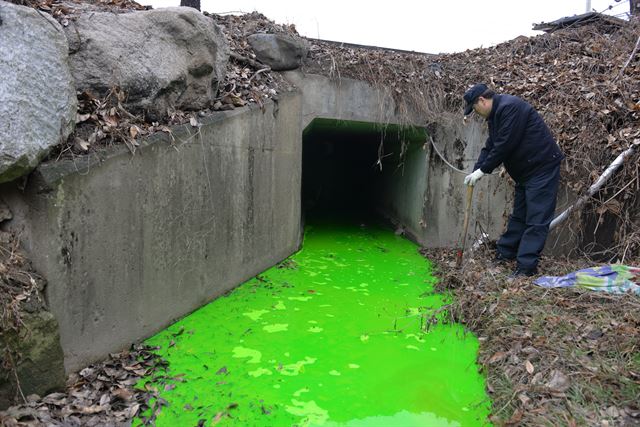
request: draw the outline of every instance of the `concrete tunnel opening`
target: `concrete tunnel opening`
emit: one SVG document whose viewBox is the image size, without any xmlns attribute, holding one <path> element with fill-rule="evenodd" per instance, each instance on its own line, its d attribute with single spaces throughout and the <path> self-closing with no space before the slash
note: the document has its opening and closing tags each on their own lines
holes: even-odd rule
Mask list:
<svg viewBox="0 0 640 427">
<path fill-rule="evenodd" d="M 355 220 L 368 219 L 387 220 L 394 217 L 398 207 L 397 194 L 390 194 L 406 183 L 405 164 L 409 156 L 414 157 L 425 142 L 425 129 L 411 126 L 318 118 L 311 122 L 303 132 L 302 173 L 302 205 L 303 221 L 308 219 L 337 220 Z"/>
</svg>

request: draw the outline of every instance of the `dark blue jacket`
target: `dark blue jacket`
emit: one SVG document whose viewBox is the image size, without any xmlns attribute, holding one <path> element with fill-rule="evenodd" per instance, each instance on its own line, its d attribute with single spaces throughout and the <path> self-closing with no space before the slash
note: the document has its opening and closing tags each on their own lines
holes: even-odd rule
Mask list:
<svg viewBox="0 0 640 427">
<path fill-rule="evenodd" d="M 518 97 L 509 95 L 494 95 L 491 113 L 487 119 L 489 130 L 489 136 L 474 167 L 474 171 L 479 168 L 485 173 L 490 173 L 502 163 L 511 177 L 518 183 L 522 183 L 535 173 L 559 165 L 564 156 L 542 118 L 532 106 Z"/>
</svg>

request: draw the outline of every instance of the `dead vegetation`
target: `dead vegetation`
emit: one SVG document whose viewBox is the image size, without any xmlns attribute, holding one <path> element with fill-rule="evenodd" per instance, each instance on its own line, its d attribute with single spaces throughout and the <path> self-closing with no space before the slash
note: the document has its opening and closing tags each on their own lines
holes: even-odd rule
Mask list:
<svg viewBox="0 0 640 427">
<path fill-rule="evenodd" d="M 42 302 L 39 292 L 44 288 L 43 280 L 32 271 L 26 257 L 19 249 L 19 243 L 14 235 L 4 232 L 0 232 L 0 284 L 2 291 L 0 295 L 0 323 L 3 331 L 16 330 L 21 326 L 20 305 L 25 304 L 40 306 Z"/>
<path fill-rule="evenodd" d="M 213 110 L 226 110 L 244 106 L 255 102 L 261 109 L 266 100 L 277 100 L 279 92 L 291 90 L 292 86 L 278 73 L 273 73 L 269 67 L 259 62 L 247 40 L 249 35 L 260 32 L 291 35 L 299 37 L 293 25 L 277 25 L 261 14 L 256 12 L 239 16 L 230 14 L 225 16 L 205 13 L 205 16 L 209 16 L 215 23 L 219 25 L 230 47 L 231 52 L 225 80 L 221 86 L 221 92 L 214 103 Z"/>
<path fill-rule="evenodd" d="M 623 426 L 640 425 L 640 408 L 638 401 L 640 390 L 640 301 L 636 295 L 614 295 L 572 288 L 548 289 L 535 286 L 529 278 L 511 281 L 507 277 L 513 266 L 486 267 L 491 264 L 492 252 L 484 250 L 466 263 L 461 270 L 454 268 L 454 251 L 424 250 L 424 255 L 437 264 L 437 274 L 441 279 L 436 290 L 453 295 L 453 301 L 449 307 L 447 320 L 463 323 L 480 338 L 480 348 L 478 361 L 486 375 L 488 392 L 493 402 L 491 421 L 498 425 L 558 425 Z M 592 266 L 588 260 L 544 258 L 541 264 L 541 274 L 560 276 L 577 269 Z"/>
<path fill-rule="evenodd" d="M 158 390 L 151 388 L 136 388 L 141 378 L 162 378 L 167 364 L 154 353 L 155 349 L 144 345 L 134 345 L 131 350 L 109 355 L 108 360 L 88 366 L 76 374 L 71 375 L 67 382 L 67 389 L 63 392 L 52 393 L 43 397 L 35 395 L 27 396 L 23 404 L 12 407 L 0 413 L 0 425 L 6 427 L 62 426 L 67 427 L 92 426 L 111 426 L 122 425 L 137 417 L 140 421 L 139 425 L 153 425 L 157 414 L 165 403 L 158 395 Z"/>
<path fill-rule="evenodd" d="M 154 349 L 144 345 L 134 345 L 131 350 L 109 355 L 107 360 L 90 366 L 69 377 L 65 391 L 52 393 L 44 397 L 23 393 L 17 368 L 26 356 L 20 352 L 20 341 L 28 338 L 31 332 L 23 320 L 27 313 L 33 313 L 44 309 L 45 303 L 42 294 L 47 282 L 36 273 L 20 246 L 17 235 L 0 231 L 0 384 L 7 382 L 12 383 L 16 391 L 15 401 L 19 404 L 0 413 L 0 426 L 14 427 L 35 426 L 103 426 L 126 422 L 139 415 L 142 422 L 152 424 L 163 403 L 157 396 L 158 391 L 152 388 L 135 388 L 142 377 L 162 379 L 166 363 L 154 353 Z"/>
<path fill-rule="evenodd" d="M 12 384 L 16 391 L 16 398 L 24 398 L 20 385 L 20 380 L 17 374 L 17 367 L 23 356 L 18 349 L 20 340 L 25 339 L 29 332 L 24 326 L 23 318 L 24 313 L 38 311 L 44 307 L 42 292 L 46 282 L 34 272 L 26 255 L 21 251 L 17 237 L 10 233 L 0 231 L 0 384 Z"/>
<path fill-rule="evenodd" d="M 267 100 L 277 100 L 280 93 L 291 90 L 292 86 L 278 73 L 271 72 L 270 68 L 257 61 L 246 40 L 247 36 L 256 32 L 284 33 L 297 35 L 293 26 L 278 26 L 259 13 L 240 16 L 229 15 L 225 16 L 205 14 L 220 26 L 232 51 L 224 79 L 220 84 L 219 92 L 206 109 L 191 111 L 169 108 L 165 117 L 157 122 L 148 120 L 142 112 L 133 112 L 126 109 L 127 92 L 114 86 L 104 98 L 86 91 L 77 93 L 78 99 L 77 126 L 76 131 L 50 153 L 46 160 L 56 160 L 81 156 L 104 148 L 125 144 L 134 155 L 139 144 L 138 140 L 156 132 L 171 132 L 169 126 L 190 123 L 197 128 L 200 119 L 217 111 L 226 111 L 252 104 L 262 108 Z M 50 14 L 63 26 L 67 26 L 82 13 L 98 12 L 125 13 L 150 9 L 132 0 L 8 0 L 12 3 L 33 8 L 40 13 Z"/>
</svg>

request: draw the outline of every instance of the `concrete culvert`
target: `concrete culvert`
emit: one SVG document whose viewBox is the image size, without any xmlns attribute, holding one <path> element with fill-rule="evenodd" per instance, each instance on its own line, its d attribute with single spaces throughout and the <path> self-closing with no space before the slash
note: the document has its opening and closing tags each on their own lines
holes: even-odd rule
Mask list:
<svg viewBox="0 0 640 427">
<path fill-rule="evenodd" d="M 402 179 L 404 174 L 403 162 L 409 145 L 422 145 L 424 138 L 424 130 L 396 125 L 326 119 L 315 119 L 303 132 L 302 189 L 303 213 L 314 216 L 361 216 L 368 217 L 375 213 L 384 213 L 384 206 L 389 198 L 386 193 L 394 183 Z"/>
</svg>

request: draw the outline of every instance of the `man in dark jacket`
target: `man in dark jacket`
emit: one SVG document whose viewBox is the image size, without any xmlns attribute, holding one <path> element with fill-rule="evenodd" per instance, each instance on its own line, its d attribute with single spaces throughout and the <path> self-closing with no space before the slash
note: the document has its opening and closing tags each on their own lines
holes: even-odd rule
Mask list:
<svg viewBox="0 0 640 427">
<path fill-rule="evenodd" d="M 533 107 L 519 97 L 503 94 L 496 94 L 484 84 L 476 84 L 463 95 L 466 102 L 465 117 L 473 111 L 487 120 L 489 136 L 474 167 L 474 172 L 468 175 L 464 181 L 465 185 L 473 186 L 483 176 L 490 173 L 502 163 L 515 182 L 515 193 L 513 211 L 509 219 L 507 229 L 497 242 L 496 261 L 516 259 L 518 265 L 512 276 L 531 276 L 536 274 L 539 256 L 544 247 L 550 224 L 554 214 L 559 180 L 560 164 L 564 156 L 543 120 Z"/>
</svg>

